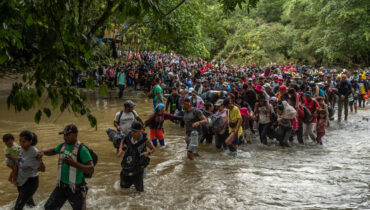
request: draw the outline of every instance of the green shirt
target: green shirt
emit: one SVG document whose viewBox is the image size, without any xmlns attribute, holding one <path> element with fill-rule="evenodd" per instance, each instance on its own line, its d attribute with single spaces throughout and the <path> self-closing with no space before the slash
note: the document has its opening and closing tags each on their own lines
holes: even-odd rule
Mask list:
<svg viewBox="0 0 370 210">
<path fill-rule="evenodd" d="M 118 80 L 118 84 L 121 85 L 125 85 L 125 73 L 119 72 L 118 72 L 117 76 Z"/>
<path fill-rule="evenodd" d="M 9 155 L 13 158 L 15 158 L 19 157 L 19 153 L 21 149 L 21 147 L 20 146 L 15 144 L 16 145 L 14 145 L 11 147 L 5 147 L 4 151 L 5 155 Z"/>
<path fill-rule="evenodd" d="M 65 184 L 69 184 L 69 168 L 70 166 L 63 162 L 62 164 L 61 175 L 61 181 Z M 88 150 L 84 145 L 81 149 L 80 147 L 80 158 L 82 163 L 85 163 L 89 161 L 92 161 L 92 158 L 89 151 Z M 83 172 L 76 168 L 76 183 L 74 184 L 81 184 L 83 180 L 84 174 L 83 176 Z M 66 144 L 64 152 L 64 154 L 67 153 L 72 153 L 73 149 L 74 149 L 74 145 L 70 145 Z M 55 149 L 56 154 L 60 154 L 61 149 L 64 143 L 60 143 Z"/>
<path fill-rule="evenodd" d="M 154 88 L 153 92 L 154 90 L 154 100 L 158 100 L 158 98 L 157 94 L 160 93 L 162 100 L 163 98 L 163 92 L 162 88 L 158 85 L 155 85 Z"/>
</svg>

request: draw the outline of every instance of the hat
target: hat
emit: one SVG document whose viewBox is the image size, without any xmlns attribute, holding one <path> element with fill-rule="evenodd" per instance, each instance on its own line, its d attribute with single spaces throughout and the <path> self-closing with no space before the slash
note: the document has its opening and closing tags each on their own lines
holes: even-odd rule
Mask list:
<svg viewBox="0 0 370 210">
<path fill-rule="evenodd" d="M 215 106 L 219 106 L 223 105 L 224 100 L 222 99 L 218 99 L 215 104 Z"/>
<path fill-rule="evenodd" d="M 59 133 L 59 134 L 70 135 L 68 134 L 74 133 L 78 133 L 78 130 L 76 126 L 72 124 L 68 125 L 64 128 L 64 130 L 60 132 Z"/>
<path fill-rule="evenodd" d="M 241 115 L 244 116 L 248 115 L 249 113 L 247 108 L 246 107 L 242 107 L 240 110 Z"/>
<path fill-rule="evenodd" d="M 153 112 L 155 112 L 155 113 L 163 109 L 164 108 L 164 104 L 162 103 L 160 103 L 156 105 Z"/>
<path fill-rule="evenodd" d="M 141 131 L 143 128 L 141 123 L 137 121 L 134 121 L 131 125 L 131 126 L 130 130 L 133 131 Z"/>
<path fill-rule="evenodd" d="M 192 88 L 189 88 L 189 93 L 195 92 L 193 91 L 196 89 Z"/>
<path fill-rule="evenodd" d="M 270 101 L 277 102 L 277 98 L 276 97 L 272 97 L 271 96 Z"/>
<path fill-rule="evenodd" d="M 224 82 L 222 85 L 225 87 L 229 86 L 228 85 L 228 82 Z"/>
<path fill-rule="evenodd" d="M 231 103 L 229 99 L 225 99 L 223 102 L 223 105 L 226 106 Z"/>
<path fill-rule="evenodd" d="M 261 85 L 257 85 L 255 89 L 255 90 L 259 92 L 263 92 L 262 86 Z"/>
<path fill-rule="evenodd" d="M 251 78 L 249 78 L 248 81 L 251 82 L 254 80 Z"/>
<path fill-rule="evenodd" d="M 281 85 L 279 88 L 279 90 L 288 90 L 288 89 L 285 85 Z"/>
<path fill-rule="evenodd" d="M 265 83 L 263 87 L 266 88 L 271 88 L 271 85 L 268 83 L 266 83 L 266 85 Z"/>
<path fill-rule="evenodd" d="M 134 101 L 129 100 L 126 100 L 123 105 L 125 106 L 123 107 L 133 107 L 137 105 L 133 102 Z"/>
</svg>

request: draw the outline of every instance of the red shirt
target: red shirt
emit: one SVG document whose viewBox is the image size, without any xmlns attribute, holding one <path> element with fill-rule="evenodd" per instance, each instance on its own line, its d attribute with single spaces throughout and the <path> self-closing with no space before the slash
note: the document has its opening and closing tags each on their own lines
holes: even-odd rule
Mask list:
<svg viewBox="0 0 370 210">
<path fill-rule="evenodd" d="M 309 123 L 315 123 L 317 120 L 316 115 L 314 113 L 318 111 L 319 109 L 320 111 L 320 107 L 317 101 L 312 100 L 312 98 L 309 100 L 305 99 L 304 103 L 306 106 L 311 112 L 313 116 L 313 118 L 311 122 Z"/>
</svg>

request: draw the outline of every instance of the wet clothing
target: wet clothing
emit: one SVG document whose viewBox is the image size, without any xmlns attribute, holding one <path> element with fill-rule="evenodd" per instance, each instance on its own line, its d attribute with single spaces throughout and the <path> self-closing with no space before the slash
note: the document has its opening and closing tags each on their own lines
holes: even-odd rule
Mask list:
<svg viewBox="0 0 370 210">
<path fill-rule="evenodd" d="M 120 127 L 120 131 L 121 135 L 126 136 L 130 131 L 131 124 L 135 121 L 138 116 L 138 115 L 134 109 L 132 112 L 126 113 L 123 111 L 121 111 L 117 112 L 115 116 L 115 120 L 113 121 L 118 122 L 118 123 Z M 120 119 L 119 118 L 121 112 L 122 112 Z"/>
<path fill-rule="evenodd" d="M 228 109 L 228 114 L 229 130 L 228 128 L 229 133 L 236 131 L 236 127 L 238 120 L 241 120 L 242 118 L 240 111 L 237 106 L 233 106 L 233 108 L 229 110 Z M 240 126 L 238 131 L 237 132 L 235 136 L 238 138 L 239 137 L 242 135 L 242 127 Z M 236 126 L 231 126 L 233 124 Z"/>
<path fill-rule="evenodd" d="M 86 185 L 77 185 L 75 190 L 73 192 L 70 188 L 69 185 L 65 184 L 62 183 L 61 185 L 56 187 L 51 194 L 44 207 L 45 209 L 46 210 L 50 210 L 61 209 L 65 202 L 68 200 L 68 201 L 72 207 L 73 210 L 79 210 L 83 209 L 83 206 L 86 206 L 86 197 L 88 189 Z"/>
<path fill-rule="evenodd" d="M 199 126 L 194 128 L 192 127 L 193 123 L 200 121 L 202 116 L 204 116 L 202 112 L 198 109 L 197 108 L 193 108 L 189 111 L 184 110 L 184 115 L 183 119 L 185 123 L 186 133 L 187 136 L 190 137 L 193 130 L 197 130 L 200 135 L 201 133 L 201 126 Z"/>
<path fill-rule="evenodd" d="M 22 185 L 17 187 L 19 194 L 16 201 L 14 209 L 17 210 L 22 210 L 24 207 L 26 205 L 30 207 L 34 207 L 35 205 L 35 203 L 32 197 L 36 191 L 39 185 L 39 177 L 37 176 L 33 177 L 29 177 Z"/>
<path fill-rule="evenodd" d="M 83 172 L 76 168 L 70 166 L 62 161 L 64 155 L 65 156 L 72 155 L 73 158 L 74 154 L 78 154 L 73 150 L 76 150 L 77 145 L 70 145 L 63 142 L 63 143 L 60 144 L 54 149 L 57 154 L 61 154 L 59 158 L 61 162 L 61 167 L 60 176 L 60 182 L 69 185 L 71 181 L 70 176 L 71 175 L 70 170 L 75 170 L 75 180 L 74 184 L 79 185 L 79 184 L 83 184 L 84 180 L 84 177 Z M 82 164 L 84 164 L 87 162 L 92 161 L 92 158 L 88 149 L 84 146 L 83 145 L 80 149 L 80 159 Z M 77 162 L 77 157 L 74 157 L 74 158 Z"/>
<path fill-rule="evenodd" d="M 27 151 L 21 151 L 20 156 L 18 173 L 17 174 L 17 182 L 18 186 L 20 186 L 24 185 L 29 178 L 36 177 L 38 176 L 40 163 L 36 158 L 38 151 L 37 147 L 31 146 L 30 146 Z"/>
</svg>

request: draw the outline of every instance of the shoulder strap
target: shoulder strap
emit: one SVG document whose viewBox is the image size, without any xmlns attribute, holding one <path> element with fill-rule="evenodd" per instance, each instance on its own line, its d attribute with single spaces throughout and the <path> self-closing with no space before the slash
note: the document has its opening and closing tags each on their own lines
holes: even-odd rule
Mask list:
<svg viewBox="0 0 370 210">
<path fill-rule="evenodd" d="M 121 110 L 118 118 L 118 124 L 120 122 L 123 112 L 123 110 Z"/>
<path fill-rule="evenodd" d="M 79 163 L 83 163 L 82 162 L 80 155 L 80 151 L 83 146 L 85 146 L 87 148 L 83 143 L 80 143 L 79 146 L 77 154 L 77 160 Z"/>
</svg>

